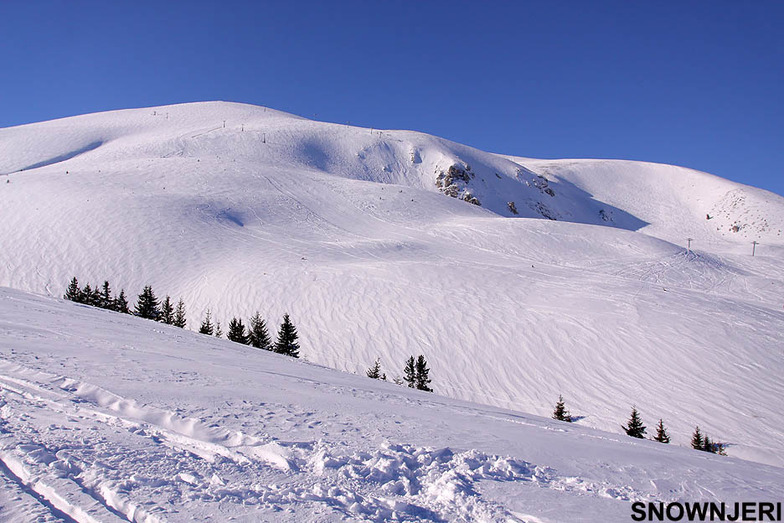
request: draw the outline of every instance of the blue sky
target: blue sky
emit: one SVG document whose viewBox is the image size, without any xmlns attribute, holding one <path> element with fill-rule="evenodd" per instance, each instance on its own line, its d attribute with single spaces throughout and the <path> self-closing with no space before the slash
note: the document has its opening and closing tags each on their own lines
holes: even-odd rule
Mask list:
<svg viewBox="0 0 784 523">
<path fill-rule="evenodd" d="M 0 127 L 97 111 L 203 100 L 228 100 L 263 105 L 313 118 L 376 127 L 420 130 L 490 151 L 542 158 L 586 157 L 635 159 L 683 165 L 784 194 L 784 1 L 541 2 L 387 1 L 272 2 L 254 1 L 4 1 L 0 5 Z"/>
</svg>

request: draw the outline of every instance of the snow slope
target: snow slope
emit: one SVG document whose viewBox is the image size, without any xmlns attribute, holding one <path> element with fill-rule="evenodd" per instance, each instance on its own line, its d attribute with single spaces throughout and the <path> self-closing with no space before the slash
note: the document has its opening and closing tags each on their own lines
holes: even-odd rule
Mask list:
<svg viewBox="0 0 784 523">
<path fill-rule="evenodd" d="M 598 431 L 491 406 L 468 403 L 357 376 L 129 316 L 4 288 L 0 290 L 0 521 L 150 522 L 205 521 L 627 521 L 634 501 L 778 501 L 784 494 L 784 469 Z"/>
<path fill-rule="evenodd" d="M 94 284 L 107 280 L 134 295 L 146 284 L 186 301 L 192 330 L 208 308 L 225 324 L 234 314 L 247 318 L 257 309 L 273 326 L 289 311 L 302 336 L 304 359 L 361 375 L 378 356 L 390 377 L 402 372 L 403 361 L 411 354 L 427 356 L 438 394 L 546 416 L 561 393 L 581 425 L 617 432 L 635 404 L 650 427 L 663 417 L 678 445 L 687 445 L 695 425 L 729 444 L 729 455 L 777 465 L 784 465 L 784 434 L 779 427 L 784 368 L 781 356 L 784 294 L 783 198 L 683 168 L 633 162 L 537 160 L 503 157 L 416 132 L 371 130 L 311 121 L 260 107 L 216 102 L 102 113 L 0 130 L 0 222 L 0 285 L 59 296 L 72 275 Z M 693 253 L 685 253 L 685 238 L 694 237 Z M 752 259 L 750 239 L 761 241 Z"/>
</svg>

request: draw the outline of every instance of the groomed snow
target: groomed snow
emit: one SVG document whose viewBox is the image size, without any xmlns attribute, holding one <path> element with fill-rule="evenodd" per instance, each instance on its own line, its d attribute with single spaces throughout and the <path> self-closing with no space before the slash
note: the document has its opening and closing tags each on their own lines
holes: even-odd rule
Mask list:
<svg viewBox="0 0 784 523">
<path fill-rule="evenodd" d="M 589 160 L 532 160 L 490 154 L 421 133 L 365 129 L 310 121 L 261 107 L 214 102 L 102 113 L 0 130 L 0 285 L 60 297 L 72 275 L 96 285 L 106 279 L 133 297 L 146 285 L 187 302 L 190 329 L 195 329 L 208 307 L 224 325 L 234 314 L 247 318 L 258 309 L 273 327 L 289 311 L 300 332 L 305 360 L 362 375 L 378 356 L 388 376 L 400 375 L 405 357 L 424 353 L 432 368 L 433 385 L 439 395 L 547 416 L 561 393 L 580 425 L 617 433 L 635 404 L 650 428 L 663 417 L 676 445 L 687 446 L 695 425 L 728 445 L 729 455 L 781 466 L 784 460 L 779 402 L 784 393 L 781 347 L 784 318 L 783 244 L 784 198 L 684 168 L 632 162 Z M 456 199 L 441 193 L 435 182 L 451 167 L 457 167 Z M 459 199 L 467 194 L 478 198 L 480 207 Z M 760 241 L 755 258 L 750 256 L 752 239 Z M 692 253 L 685 252 L 686 237 L 694 238 Z"/>
</svg>

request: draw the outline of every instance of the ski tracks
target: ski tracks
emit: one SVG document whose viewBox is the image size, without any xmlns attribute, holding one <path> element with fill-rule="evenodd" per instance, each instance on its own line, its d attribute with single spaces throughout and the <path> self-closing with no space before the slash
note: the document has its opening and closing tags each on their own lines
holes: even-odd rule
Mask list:
<svg viewBox="0 0 784 523">
<path fill-rule="evenodd" d="M 0 494 L 11 491 L 15 508 L 33 520 L 87 523 L 128 521 L 151 523 L 186 520 L 214 511 L 247 517 L 274 519 L 293 505 L 310 505 L 316 514 L 331 511 L 335 519 L 345 518 L 375 521 L 521 521 L 514 512 L 481 494 L 483 481 L 506 482 L 624 500 L 637 499 L 635 492 L 557 475 L 554 470 L 515 459 L 469 450 L 463 452 L 389 443 L 363 452 L 350 442 L 280 442 L 265 434 L 254 436 L 135 402 L 89 383 L 33 370 L 0 359 Z M 0 506 L 0 519 L 7 508 Z"/>
</svg>

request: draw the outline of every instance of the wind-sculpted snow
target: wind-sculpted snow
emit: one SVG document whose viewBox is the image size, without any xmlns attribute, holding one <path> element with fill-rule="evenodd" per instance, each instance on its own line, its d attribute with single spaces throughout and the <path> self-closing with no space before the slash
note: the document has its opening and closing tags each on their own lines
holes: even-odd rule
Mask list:
<svg viewBox="0 0 784 523">
<path fill-rule="evenodd" d="M 561 393 L 580 425 L 618 432 L 635 404 L 649 428 L 662 417 L 676 445 L 687 446 L 696 425 L 727 445 L 730 456 L 784 465 L 784 434 L 778 424 L 784 365 L 779 355 L 784 324 L 784 259 L 781 233 L 784 211 L 781 197 L 689 169 L 636 162 L 595 160 L 538 160 L 500 156 L 416 132 L 367 129 L 311 121 L 260 107 L 226 103 L 201 103 L 96 114 L 0 130 L 0 248 L 0 285 L 60 297 L 71 277 L 95 286 L 109 279 L 115 292 L 123 287 L 132 303 L 145 284 L 186 303 L 189 329 L 196 329 L 208 309 L 225 326 L 233 315 L 246 320 L 258 310 L 273 330 L 287 311 L 300 332 L 304 359 L 361 375 L 378 358 L 390 379 L 402 373 L 403 362 L 411 355 L 426 355 L 437 394 L 548 416 Z M 752 258 L 752 240 L 760 241 Z"/>
<path fill-rule="evenodd" d="M 0 288 L 0 519 L 6 521 L 62 521 L 83 523 L 125 521 L 157 523 L 198 520 L 273 521 L 611 521 L 628 519 L 632 501 L 779 499 L 784 492 L 784 470 L 629 438 L 496 408 L 462 402 L 332 370 L 244 346 L 122 315 Z"/>
</svg>

